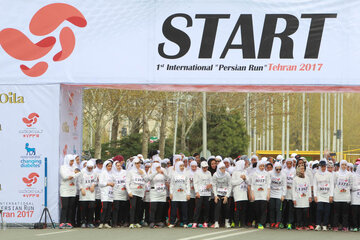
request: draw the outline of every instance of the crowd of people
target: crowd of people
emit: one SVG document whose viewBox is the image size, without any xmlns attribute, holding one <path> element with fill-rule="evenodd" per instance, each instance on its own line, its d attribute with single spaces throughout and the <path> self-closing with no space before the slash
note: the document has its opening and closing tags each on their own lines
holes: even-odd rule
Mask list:
<svg viewBox="0 0 360 240">
<path fill-rule="evenodd" d="M 338 162 L 328 159 L 309 161 L 297 154 L 293 154 L 287 159 L 280 155 L 275 158 L 259 158 L 255 155 L 250 157 L 243 155 L 235 159 L 212 156 L 207 159 L 202 158 L 196 153 L 189 158 L 181 154 L 175 155 L 168 159 L 160 159 L 158 150 L 150 153 L 147 160 L 140 154 L 125 160 L 120 154 L 109 160 L 92 159 L 80 162 L 79 156 L 67 154 L 60 169 L 61 218 L 59 228 L 81 227 L 86 228 L 109 228 L 120 227 L 139 228 L 143 227 L 158 228 L 167 227 L 172 228 L 176 226 L 187 228 L 218 228 L 223 226 L 227 228 L 250 227 L 280 229 L 350 231 L 358 231 L 360 226 L 360 168 L 344 160 Z"/>
</svg>

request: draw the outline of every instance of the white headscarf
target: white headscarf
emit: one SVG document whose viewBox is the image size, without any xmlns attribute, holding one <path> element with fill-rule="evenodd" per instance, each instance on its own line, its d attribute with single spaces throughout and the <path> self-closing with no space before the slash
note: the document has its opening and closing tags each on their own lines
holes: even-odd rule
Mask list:
<svg viewBox="0 0 360 240">
<path fill-rule="evenodd" d="M 112 160 L 106 160 L 103 165 L 102 172 L 107 172 L 109 173 L 109 171 L 107 171 L 107 170 L 106 166 L 110 163 L 112 163 Z M 110 174 L 111 172 L 113 170 L 110 170 Z"/>
<path fill-rule="evenodd" d="M 92 161 L 88 161 L 87 165 L 84 170 L 86 171 L 83 171 L 89 175 L 92 174 L 94 170 L 94 165 Z M 93 167 L 93 169 L 90 171 L 89 172 L 88 167 Z"/>
<path fill-rule="evenodd" d="M 190 162 L 188 172 L 190 176 L 195 176 L 193 175 L 197 172 L 198 168 L 194 171 L 192 170 L 192 166 L 197 166 L 197 165 L 196 161 L 191 161 L 191 164 Z"/>
<path fill-rule="evenodd" d="M 74 170 L 75 160 L 74 155 L 70 154 L 66 154 L 68 155 L 65 155 L 63 165 L 67 167 L 68 169 L 73 170 Z M 70 165 L 70 161 L 73 160 L 74 160 L 74 163 L 71 167 Z"/>
<path fill-rule="evenodd" d="M 356 175 L 360 176 L 360 165 L 357 165 L 355 173 Z"/>
<path fill-rule="evenodd" d="M 75 159 L 80 156 L 76 154 L 73 155 L 74 163 L 75 168 L 81 169 L 81 165 L 80 167 L 81 163 L 80 161 L 80 165 L 78 164 L 77 163 Z"/>
<path fill-rule="evenodd" d="M 282 171 L 278 172 L 276 170 L 277 167 L 281 167 L 282 169 L 282 166 L 280 162 L 275 162 L 273 169 L 273 173 L 277 176 L 278 176 L 282 173 L 280 172 Z"/>
<path fill-rule="evenodd" d="M 183 171 L 180 170 L 180 166 L 185 164 L 181 161 L 178 161 L 175 165 L 175 169 L 178 174 L 183 174 L 185 173 L 184 169 Z"/>
<path fill-rule="evenodd" d="M 118 161 L 114 161 L 112 167 L 112 173 L 115 175 L 120 174 L 122 170 L 123 170 L 120 162 Z M 120 171 L 117 169 L 116 164 L 117 163 L 119 162 L 120 164 Z"/>
<path fill-rule="evenodd" d="M 347 165 L 347 161 L 345 160 L 341 160 L 340 163 L 339 171 L 339 175 L 346 175 L 348 173 L 347 169 L 343 170 L 341 166 L 343 164 Z"/>
<path fill-rule="evenodd" d="M 176 160 L 180 160 L 181 161 L 182 160 L 182 156 L 178 154 L 174 155 L 173 154 L 173 159 L 171 160 L 173 160 L 172 164 L 173 164 L 174 167 L 175 165 Z"/>
<path fill-rule="evenodd" d="M 226 168 L 225 164 L 222 162 L 220 162 L 217 166 L 217 168 L 216 173 L 215 173 L 218 178 L 222 178 L 225 177 L 226 173 L 226 170 L 223 174 L 220 169 L 220 168 L 224 168 L 222 167 Z"/>
<path fill-rule="evenodd" d="M 80 165 L 81 169 L 85 168 L 84 164 L 88 162 L 85 160 L 83 160 Z"/>
<path fill-rule="evenodd" d="M 244 160 L 240 160 L 236 162 L 235 165 L 235 171 L 244 171 L 245 167 L 245 162 Z"/>
<path fill-rule="evenodd" d="M 265 172 L 265 170 L 266 162 L 268 161 L 264 160 L 260 160 L 257 164 L 257 168 L 256 169 L 257 173 L 261 173 Z M 264 169 L 261 171 L 259 167 L 260 165 L 264 165 Z"/>
<path fill-rule="evenodd" d="M 156 168 L 159 167 L 161 167 L 161 164 L 157 162 L 154 162 L 151 167 L 151 173 L 152 173 L 156 172 Z"/>
</svg>

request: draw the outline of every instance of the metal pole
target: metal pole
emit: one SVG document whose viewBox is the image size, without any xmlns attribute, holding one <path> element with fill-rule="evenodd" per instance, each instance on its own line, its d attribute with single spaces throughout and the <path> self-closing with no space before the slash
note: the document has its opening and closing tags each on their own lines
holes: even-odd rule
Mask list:
<svg viewBox="0 0 360 240">
<path fill-rule="evenodd" d="M 332 151 L 336 153 L 336 132 L 337 116 L 337 93 L 334 93 L 334 112 L 333 129 L 333 142 Z"/>
<path fill-rule="evenodd" d="M 344 93 L 341 93 L 341 115 L 340 122 L 341 120 L 340 126 L 341 124 L 340 128 L 341 130 L 340 143 L 340 155 L 342 160 L 343 158 L 343 138 L 344 134 L 343 127 L 343 105 Z"/>
<path fill-rule="evenodd" d="M 286 144 L 286 158 L 289 158 L 290 154 L 290 150 L 289 147 L 290 141 L 289 143 L 290 139 L 289 140 L 290 132 L 290 94 L 287 94 L 287 127 Z"/>
<path fill-rule="evenodd" d="M 331 125 L 330 127 L 331 123 L 331 97 L 330 93 L 326 93 L 328 94 L 328 107 L 327 111 L 328 115 L 327 118 L 328 122 L 327 127 L 327 137 L 328 137 L 327 141 L 328 145 L 328 150 L 330 153 L 331 145 Z"/>
<path fill-rule="evenodd" d="M 203 125 L 202 123 L 203 130 L 202 128 L 203 136 L 203 155 L 206 159 L 210 156 L 207 156 L 207 114 L 206 110 L 207 106 L 206 101 L 206 92 L 203 92 Z"/>
<path fill-rule="evenodd" d="M 177 136 L 178 120 L 179 104 L 179 93 L 177 93 L 177 98 L 176 109 L 175 122 L 174 135 L 173 150 L 173 155 L 177 154 L 176 153 L 176 148 Z"/>
<path fill-rule="evenodd" d="M 252 142 L 252 136 L 251 123 L 250 106 L 250 93 L 247 93 L 247 111 L 248 127 L 249 143 L 248 151 L 248 155 L 249 157 L 251 156 Z"/>
<path fill-rule="evenodd" d="M 266 150 L 269 150 L 270 148 L 270 128 L 269 130 L 270 126 L 270 105 L 268 101 L 267 104 L 267 120 L 266 135 Z"/>
<path fill-rule="evenodd" d="M 302 106 L 302 151 L 305 151 L 305 93 L 303 93 Z"/>
<path fill-rule="evenodd" d="M 306 131 L 306 151 L 309 151 L 309 128 L 310 112 L 310 105 L 309 94 L 307 94 L 307 116 Z"/>
<path fill-rule="evenodd" d="M 257 134 L 256 129 L 257 121 L 256 116 L 257 118 L 256 113 L 257 115 L 256 102 L 256 98 L 254 101 L 254 127 L 253 140 L 254 142 L 253 153 L 256 154 L 257 148 Z"/>
<path fill-rule="evenodd" d="M 266 131 L 265 126 L 265 121 L 266 119 L 265 110 L 264 113 L 262 120 L 263 118 L 263 124 L 262 139 L 262 146 L 261 144 L 262 150 L 265 150 L 265 146 L 266 144 L 265 140 L 266 136 L 265 135 Z M 266 105 L 265 106 L 266 102 L 264 98 L 263 103 L 264 108 Z"/>
<path fill-rule="evenodd" d="M 271 146 L 270 147 L 272 151 L 274 148 L 274 128 L 273 109 L 274 111 L 273 106 L 273 96 L 271 96 L 271 138 L 270 136 L 271 140 L 270 139 L 271 143 Z"/>
<path fill-rule="evenodd" d="M 324 95 L 324 131 L 323 129 L 324 133 L 324 150 L 327 150 L 327 93 L 322 94 Z"/>
<path fill-rule="evenodd" d="M 338 103 L 337 104 L 337 115 L 338 113 L 337 120 L 337 131 L 341 130 L 340 129 L 340 97 L 341 93 L 337 94 L 338 98 L 337 99 Z M 340 157 L 340 140 L 337 136 L 337 150 L 336 148 L 337 155 L 337 159 L 338 161 L 341 160 Z"/>
<path fill-rule="evenodd" d="M 320 159 L 323 158 L 323 94 L 322 92 L 320 96 L 321 100 L 321 104 L 320 109 L 321 107 L 320 114 Z"/>
<path fill-rule="evenodd" d="M 283 109 L 282 116 L 283 114 L 282 123 L 282 156 L 285 156 L 285 93 L 283 93 Z"/>
</svg>

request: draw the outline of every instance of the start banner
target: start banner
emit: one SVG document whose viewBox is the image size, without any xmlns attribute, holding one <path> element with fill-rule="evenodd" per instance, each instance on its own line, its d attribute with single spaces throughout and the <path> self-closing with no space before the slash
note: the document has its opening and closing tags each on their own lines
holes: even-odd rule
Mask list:
<svg viewBox="0 0 360 240">
<path fill-rule="evenodd" d="M 60 85 L 37 85 L 29 86 L 19 85 L 15 86 L 5 85 L 0 85 L 0 92 L 0 182 L 1 186 L 0 193 L 0 210 L 3 210 L 3 217 L 5 222 L 10 223 L 33 223 L 39 221 L 44 205 L 44 181 L 45 177 L 44 160 L 47 156 L 48 162 L 48 205 L 52 218 L 57 222 L 59 214 L 59 189 L 58 185 L 59 167 L 59 111 Z"/>
<path fill-rule="evenodd" d="M 271 0 L 139 0 L 135 1 L 123 0 L 113 0 L 99 1 L 95 0 L 41 1 L 15 0 L 0 2 L 1 15 L 0 20 L 0 84 L 40 84 L 59 83 L 85 85 L 143 84 L 148 86 L 163 85 L 203 85 L 214 86 L 219 85 L 240 86 L 273 85 L 356 86 L 360 86 L 358 66 L 360 55 L 358 44 L 360 37 L 359 21 L 360 1 L 326 0 Z"/>
</svg>

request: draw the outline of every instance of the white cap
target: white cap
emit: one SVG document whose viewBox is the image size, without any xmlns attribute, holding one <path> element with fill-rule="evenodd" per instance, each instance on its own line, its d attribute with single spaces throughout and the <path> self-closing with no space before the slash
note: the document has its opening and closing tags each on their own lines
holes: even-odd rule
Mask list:
<svg viewBox="0 0 360 240">
<path fill-rule="evenodd" d="M 204 167 L 208 167 L 208 165 L 207 161 L 202 161 L 201 164 L 202 169 Z"/>
</svg>

